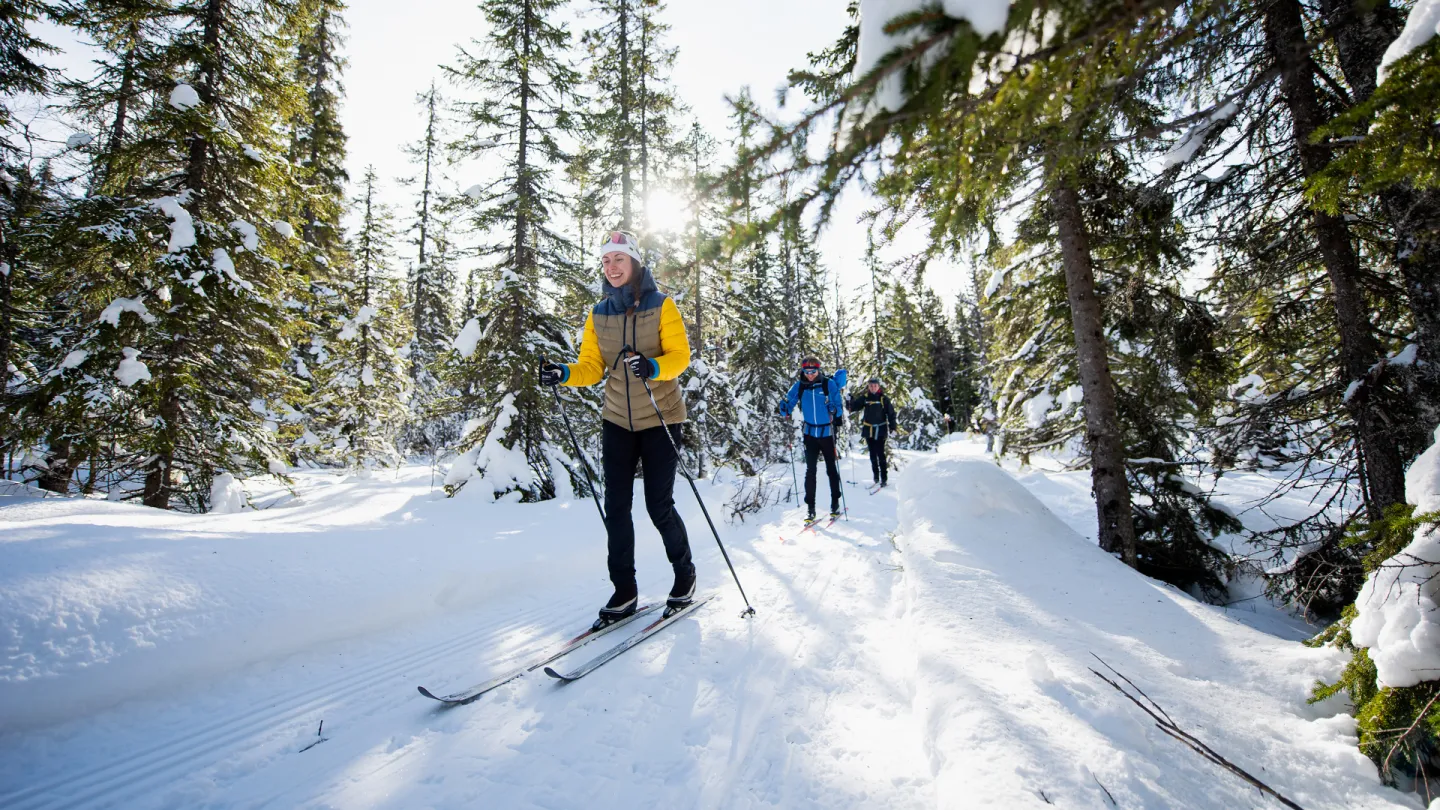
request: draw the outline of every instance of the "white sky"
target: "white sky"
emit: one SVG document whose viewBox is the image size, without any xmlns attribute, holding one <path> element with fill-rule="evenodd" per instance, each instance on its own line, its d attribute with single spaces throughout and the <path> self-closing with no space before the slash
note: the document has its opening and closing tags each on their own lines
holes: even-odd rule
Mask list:
<svg viewBox="0 0 1440 810">
<path fill-rule="evenodd" d="M 439 64 L 452 62 L 458 45 L 485 37 L 485 23 L 473 0 L 423 0 L 404 4 L 386 0 L 352 0 L 346 16 L 349 26 L 345 55 L 350 63 L 343 77 L 346 93 L 342 117 L 348 139 L 348 170 L 353 181 L 359 179 L 367 165 L 374 165 L 397 212 L 407 211 L 412 202 L 395 180 L 415 174 L 401 148 L 423 134 L 422 112 L 414 98 L 434 80 L 444 84 Z M 664 18 L 671 26 L 667 41 L 679 51 L 673 79 L 680 99 L 708 132 L 724 144 L 728 140 L 726 96 L 749 86 L 756 101 L 771 113 L 777 112 L 776 95 L 790 69 L 807 67 L 806 54 L 832 44 L 846 25 L 844 0 L 669 0 Z M 854 222 L 865 206 L 863 195 L 856 191 L 843 198 L 831 225 L 821 234 L 820 247 L 825 266 L 838 273 L 845 289 L 869 283 L 862 263 L 866 240 L 865 228 Z M 66 51 L 45 60 L 70 75 L 89 71 L 88 56 L 66 31 L 42 25 L 41 37 Z M 968 283 L 954 267 L 932 265 L 926 279 L 947 300 Z M 881 259 L 897 258 L 922 246 L 919 234 L 908 234 L 903 245 L 881 246 Z M 485 180 L 483 176 L 453 180 L 460 189 Z M 787 112 L 795 115 L 804 99 L 796 93 Z M 576 9 L 587 9 L 590 0 L 575 0 Z M 683 131 L 689 118 L 676 123 Z"/>
<path fill-rule="evenodd" d="M 419 137 L 424 125 L 414 97 L 433 80 L 443 81 L 438 65 L 453 60 L 457 45 L 485 37 L 485 24 L 475 4 L 466 0 L 429 0 L 411 5 L 382 0 L 352 0 L 347 15 L 350 27 L 347 54 L 345 126 L 349 139 L 349 167 L 352 178 L 360 177 L 366 165 L 373 165 L 394 189 L 393 179 L 414 173 L 400 148 Z M 789 70 L 807 66 L 806 54 L 834 43 L 847 21 L 844 0 L 669 0 L 664 18 L 671 26 L 667 41 L 679 49 L 673 80 L 679 97 L 712 136 L 726 140 L 729 108 L 724 99 L 748 85 L 757 102 L 774 113 L 776 94 Z M 856 192 L 843 201 L 833 224 L 822 234 L 820 246 L 826 266 L 840 273 L 842 285 L 849 287 L 869 281 L 861 264 L 866 242 L 864 227 L 853 223 L 865 206 Z M 948 300 L 965 284 L 959 271 L 933 266 L 926 279 Z M 455 179 L 462 189 L 486 178 Z M 788 110 L 793 114 L 802 98 L 796 95 Z M 919 248 L 920 242 L 906 239 L 910 251 Z M 586 0 L 576 0 L 579 8 L 588 7 Z M 689 119 L 676 123 L 683 131 Z M 898 258 L 902 251 L 892 250 L 889 255 Z"/>
</svg>

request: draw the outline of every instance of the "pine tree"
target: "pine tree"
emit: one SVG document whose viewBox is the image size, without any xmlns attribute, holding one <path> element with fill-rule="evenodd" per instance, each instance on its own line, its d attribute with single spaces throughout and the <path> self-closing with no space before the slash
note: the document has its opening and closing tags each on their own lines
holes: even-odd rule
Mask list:
<svg viewBox="0 0 1440 810">
<path fill-rule="evenodd" d="M 297 429 L 282 430 L 297 455 L 308 456 L 320 451 L 318 431 L 335 422 L 338 411 L 334 393 L 326 390 L 323 371 L 315 370 L 332 362 L 330 343 L 348 317 L 343 282 L 352 262 L 341 221 L 347 206 L 347 139 L 339 120 L 344 91 L 341 78 L 346 62 L 342 57 L 345 5 L 337 0 L 309 0 L 295 7 L 290 23 L 296 39 L 295 81 L 305 100 L 297 109 L 291 123 L 290 164 L 298 169 L 296 196 L 284 204 L 280 221 L 274 227 L 285 234 L 295 234 L 294 222 L 300 223 L 298 243 L 288 243 L 288 262 L 294 292 L 286 305 L 293 316 L 291 351 L 286 363 L 299 393 L 290 406 L 297 415 L 288 420 L 306 423 Z M 321 452 L 321 460 L 334 460 Z"/>
<path fill-rule="evenodd" d="M 661 0 L 597 0 L 593 12 L 602 22 L 588 29 L 581 39 L 589 54 L 589 80 L 594 90 L 587 131 L 594 173 L 593 193 L 599 201 L 619 198 L 619 209 L 603 212 L 623 230 L 631 230 L 638 224 L 647 224 L 645 210 L 654 181 L 666 162 L 679 153 L 673 118 L 681 111 L 668 77 L 678 51 L 664 45 L 664 36 L 669 27 L 661 20 L 665 7 Z"/>
<path fill-rule="evenodd" d="M 722 450 L 727 461 L 737 464 L 745 475 L 752 475 L 771 462 L 778 461 L 788 438 L 788 428 L 777 428 L 773 415 L 793 380 L 798 358 L 789 356 L 787 342 L 788 323 L 784 311 L 782 273 L 765 230 L 761 227 L 769 204 L 761 170 L 749 160 L 759 136 L 761 121 L 758 111 L 747 89 L 731 100 L 736 164 L 747 169 L 731 176 L 725 187 L 730 232 L 726 237 L 726 265 L 720 276 L 729 289 L 721 300 L 722 318 L 728 322 L 722 370 L 728 375 L 736 405 L 731 444 Z"/>
<path fill-rule="evenodd" d="M 187 64 L 190 80 L 176 84 L 165 103 L 153 106 L 140 126 L 144 134 L 129 148 L 146 154 L 156 173 L 137 183 L 137 194 L 151 199 L 169 221 L 169 239 L 155 262 L 165 285 L 158 297 L 168 303 L 139 341 L 134 362 L 145 362 L 151 380 L 137 393 L 141 408 L 155 418 L 149 430 L 126 441 L 146 454 L 143 500 L 146 505 L 167 508 L 175 497 L 194 508 L 207 505 L 210 480 L 221 471 L 258 472 L 275 469 L 281 454 L 275 443 L 273 410 L 287 387 L 281 331 L 286 280 L 256 225 L 274 220 L 293 180 L 282 157 L 287 149 L 277 133 L 298 107 L 286 42 L 277 35 L 291 8 L 273 0 L 208 0 L 179 8 L 172 19 L 175 33 L 167 46 L 176 61 Z"/>
<path fill-rule="evenodd" d="M 0 450 L 14 450 L 16 425 L 11 424 L 10 386 L 24 361 L 17 343 L 17 332 L 29 294 L 26 289 L 30 283 L 23 256 L 25 249 L 23 244 L 29 221 L 43 204 L 38 188 L 44 184 L 36 178 L 46 171 L 25 162 L 26 151 L 15 141 L 17 129 L 10 104 L 13 97 L 22 93 L 44 93 L 49 89 L 52 73 L 35 60 L 40 54 L 55 50 L 32 34 L 30 29 L 42 10 L 42 5 L 30 2 L 9 2 L 0 7 L 0 72 L 0 167 L 4 173 L 0 178 L 0 413 Z"/>
<path fill-rule="evenodd" d="M 492 31 L 483 47 L 484 58 L 463 50 L 458 64 L 447 69 L 461 87 L 479 90 L 481 99 L 457 104 L 462 136 L 451 145 L 456 156 L 471 156 L 499 141 L 507 164 L 500 178 L 466 193 L 474 202 L 470 220 L 474 229 L 488 238 L 479 249 L 485 281 L 474 321 L 465 328 L 478 331 L 473 351 L 449 370 L 451 386 L 481 400 L 462 441 L 468 450 L 446 481 L 457 486 L 478 473 L 497 495 L 516 491 L 524 501 L 553 497 L 556 459 L 574 481 L 584 480 L 567 447 L 546 437 L 561 435 L 558 416 L 539 386 L 535 368 L 541 356 L 559 356 L 566 327 L 545 304 L 545 282 L 563 287 L 576 278 L 575 248 L 551 223 L 551 214 L 565 204 L 554 183 L 555 170 L 567 161 L 560 140 L 574 132 L 573 93 L 580 77 L 564 60 L 570 34 L 556 21 L 562 0 L 487 0 L 481 5 Z"/>
<path fill-rule="evenodd" d="M 324 384 L 322 400 L 328 400 L 325 419 L 316 421 L 312 429 L 324 444 L 326 455 L 349 468 L 366 469 L 397 464 L 403 459 L 395 444 L 409 411 L 410 383 L 408 364 L 398 350 L 408 342 L 410 331 L 404 316 L 405 298 L 402 283 L 394 269 L 395 220 L 389 208 L 377 199 L 377 177 L 373 168 L 367 168 L 356 204 L 358 220 L 351 247 L 354 263 L 350 278 L 341 282 L 344 321 L 329 345 L 328 360 L 320 369 Z"/>
<path fill-rule="evenodd" d="M 441 360 L 456 332 L 453 298 L 455 282 L 448 241 L 448 227 L 436 218 L 443 207 L 436 187 L 443 144 L 440 114 L 442 101 L 433 83 L 428 91 L 419 95 L 418 100 L 425 112 L 425 130 L 420 140 L 406 150 L 420 175 L 406 182 L 418 186 L 418 197 L 411 227 L 416 248 L 416 259 L 409 282 L 413 340 L 407 351 L 411 371 L 414 396 L 411 421 L 406 432 L 406 447 L 431 452 L 456 440 L 454 424 L 432 415 L 442 395 L 442 385 L 437 375 Z"/>
</svg>

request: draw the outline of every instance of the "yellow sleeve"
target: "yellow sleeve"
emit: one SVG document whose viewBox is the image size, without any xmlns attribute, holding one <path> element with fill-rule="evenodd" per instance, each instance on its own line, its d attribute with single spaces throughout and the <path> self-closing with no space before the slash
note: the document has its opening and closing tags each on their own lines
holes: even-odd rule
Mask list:
<svg viewBox="0 0 1440 810">
<path fill-rule="evenodd" d="M 562 384 L 573 387 L 589 386 L 601 382 L 604 377 L 605 367 L 600 355 L 597 336 L 594 328 L 592 312 L 585 322 L 578 359 L 576 363 L 566 365 L 568 373 Z"/>
<path fill-rule="evenodd" d="M 668 297 L 663 301 L 659 324 L 660 334 L 661 356 L 654 358 L 658 371 L 656 380 L 672 380 L 679 376 L 689 365 L 691 353 L 684 322 L 674 301 Z"/>
</svg>

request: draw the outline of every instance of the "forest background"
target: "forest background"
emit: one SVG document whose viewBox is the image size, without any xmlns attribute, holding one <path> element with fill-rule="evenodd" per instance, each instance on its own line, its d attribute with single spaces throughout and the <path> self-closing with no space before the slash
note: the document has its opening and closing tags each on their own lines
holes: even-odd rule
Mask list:
<svg viewBox="0 0 1440 810">
<path fill-rule="evenodd" d="M 866 0 L 838 15 L 725 9 L 744 24 L 708 31 L 713 84 L 773 34 L 829 31 L 790 61 L 784 100 L 737 87 L 722 106 L 677 84 L 676 14 L 657 0 L 485 0 L 407 106 L 390 101 L 360 120 L 345 117 L 349 9 L 338 0 L 98 0 L 0 5 L 0 150 L 0 367 L 6 370 L 0 428 L 6 475 L 50 491 L 199 511 L 243 505 L 241 478 L 321 465 L 365 473 L 421 458 L 445 470 L 445 485 L 527 502 L 589 492 L 599 423 L 595 391 L 545 392 L 534 374 L 540 358 L 574 356 L 577 327 L 600 293 L 593 248 L 610 229 L 636 230 L 661 287 L 678 301 L 692 334 L 687 462 L 700 476 L 726 466 L 750 482 L 726 508 L 733 520 L 785 497 L 794 432 L 772 416 L 804 353 L 886 383 L 900 410 L 902 448 L 929 451 L 953 428 L 986 432 L 997 454 L 1052 454 L 1091 471 L 1101 546 L 1142 572 L 1218 602 L 1239 573 L 1264 577 L 1275 600 L 1332 624 L 1322 640 L 1354 649 L 1353 667 L 1316 697 L 1347 689 L 1361 718 L 1361 744 L 1392 778 L 1425 778 L 1437 763 L 1436 687 L 1425 654 L 1378 654 L 1391 629 L 1429 625 L 1431 612 L 1369 604 L 1377 588 L 1431 598 L 1435 520 L 1406 501 L 1406 473 L 1440 426 L 1440 192 L 1436 192 L 1437 4 L 1289 0 L 1143 3 Z M 1313 514 L 1252 534 L 1208 495 L 1227 470 L 1274 470 L 1276 493 L 1313 492 Z M 356 169 L 349 149 L 357 129 L 370 145 L 403 124 L 405 167 Z M 64 39 L 86 43 L 93 70 L 46 68 Z"/>
</svg>

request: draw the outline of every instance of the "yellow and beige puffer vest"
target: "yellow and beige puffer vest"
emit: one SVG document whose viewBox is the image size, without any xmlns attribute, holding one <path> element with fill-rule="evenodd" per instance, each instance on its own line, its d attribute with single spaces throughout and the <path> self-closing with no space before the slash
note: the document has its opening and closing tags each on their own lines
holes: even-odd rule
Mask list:
<svg viewBox="0 0 1440 810">
<path fill-rule="evenodd" d="M 651 360 L 650 388 L 667 424 L 675 425 L 685 421 L 687 415 L 682 392 L 676 378 L 689 366 L 690 349 L 684 323 L 673 300 L 659 291 L 648 269 L 643 268 L 638 302 L 631 287 L 617 288 L 605 283 L 606 298 L 594 307 L 586 322 L 577 363 L 566 365 L 567 373 L 563 384 L 575 387 L 593 385 L 605 378 L 604 419 L 632 431 L 638 431 L 661 425 L 643 385 L 622 362 L 627 345 Z"/>
</svg>

